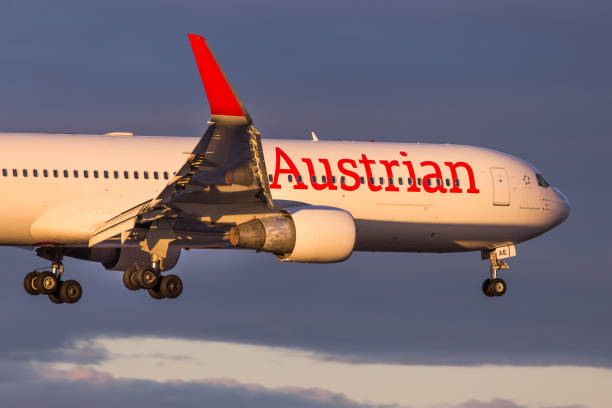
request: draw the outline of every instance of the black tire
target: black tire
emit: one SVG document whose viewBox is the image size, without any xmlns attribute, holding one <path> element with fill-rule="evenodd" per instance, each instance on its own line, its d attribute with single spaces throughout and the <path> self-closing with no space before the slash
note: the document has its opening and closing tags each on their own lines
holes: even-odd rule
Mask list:
<svg viewBox="0 0 612 408">
<path fill-rule="evenodd" d="M 37 287 L 38 287 L 41 294 L 49 295 L 57 291 L 59 284 L 59 282 L 54 273 L 47 271 L 39 273 L 36 283 Z"/>
<path fill-rule="evenodd" d="M 182 292 L 183 288 L 182 280 L 176 275 L 171 274 L 171 275 L 164 276 L 161 280 L 160 285 L 160 292 L 164 297 L 169 298 L 175 298 L 179 296 Z"/>
<path fill-rule="evenodd" d="M 482 286 L 482 290 L 484 294 L 488 297 L 491 297 L 490 286 L 492 281 L 491 279 L 487 279 L 483 282 Z"/>
<path fill-rule="evenodd" d="M 496 278 L 491 282 L 490 287 L 490 291 L 492 296 L 501 296 L 505 294 L 507 289 L 507 287 L 506 283 L 503 279 L 499 278 Z"/>
<path fill-rule="evenodd" d="M 49 294 L 48 297 L 50 300 L 52 302 L 56 304 L 60 304 L 64 303 L 64 300 L 63 300 L 58 296 L 55 294 Z"/>
<path fill-rule="evenodd" d="M 139 287 L 143 289 L 150 289 L 155 287 L 159 282 L 159 273 L 151 269 L 138 269 L 135 274 L 135 280 Z"/>
<path fill-rule="evenodd" d="M 24 288 L 27 293 L 31 295 L 37 295 L 41 294 L 40 290 L 38 289 L 37 282 L 39 273 L 36 271 L 35 271 L 28 273 L 24 278 Z"/>
<path fill-rule="evenodd" d="M 151 297 L 158 300 L 164 299 L 164 297 L 160 292 L 158 287 L 156 287 L 154 288 L 148 289 L 148 292 Z"/>
<path fill-rule="evenodd" d="M 132 291 L 140 290 L 140 286 L 138 284 L 135 279 L 135 274 L 138 268 L 132 267 L 124 271 L 123 276 L 123 280 L 124 286 L 128 289 Z"/>
<path fill-rule="evenodd" d="M 65 302 L 70 304 L 78 302 L 82 296 L 82 288 L 80 284 L 75 280 L 67 280 L 61 284 L 59 291 L 59 296 L 61 300 Z"/>
</svg>

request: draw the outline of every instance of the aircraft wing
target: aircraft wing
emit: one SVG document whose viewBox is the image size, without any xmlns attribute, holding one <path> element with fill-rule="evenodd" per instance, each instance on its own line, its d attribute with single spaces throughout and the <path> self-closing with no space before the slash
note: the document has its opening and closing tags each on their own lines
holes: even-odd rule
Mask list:
<svg viewBox="0 0 612 408">
<path fill-rule="evenodd" d="M 89 241 L 90 247 L 119 234 L 122 242 L 130 237 L 129 231 L 142 235 L 143 230 L 149 238 L 154 228 L 157 237 L 163 229 L 167 240 L 175 240 L 179 229 L 197 231 L 210 228 L 202 223 L 213 224 L 228 213 L 259 213 L 269 211 L 273 206 L 259 133 L 254 127 L 250 116 L 221 69 L 203 37 L 189 34 L 189 38 L 211 109 L 212 116 L 207 129 L 197 145 L 163 190 L 151 201 L 117 216 L 98 228 Z M 141 244 L 142 249 L 150 252 L 155 242 Z"/>
</svg>

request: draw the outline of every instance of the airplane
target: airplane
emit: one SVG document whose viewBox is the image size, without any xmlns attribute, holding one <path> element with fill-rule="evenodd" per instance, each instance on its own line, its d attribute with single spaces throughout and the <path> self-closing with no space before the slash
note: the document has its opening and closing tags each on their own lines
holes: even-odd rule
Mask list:
<svg viewBox="0 0 612 408">
<path fill-rule="evenodd" d="M 355 251 L 418 252 L 446 253 L 476 251 L 491 265 L 481 289 L 488 298 L 504 295 L 508 285 L 497 273 L 510 267 L 505 260 L 516 255 L 516 245 L 538 236 L 562 223 L 569 216 L 570 206 L 564 194 L 549 184 L 535 167 L 519 158 L 486 148 L 446 144 L 320 141 L 313 132 L 313 140 L 278 140 L 264 139 L 202 36 L 188 35 L 210 107 L 211 117 L 202 138 L 136 136 L 127 132 L 113 132 L 102 135 L 0 133 L 0 194 L 0 245 L 26 247 L 51 263 L 49 267 L 35 270 L 24 276 L 24 290 L 31 295 L 45 295 L 54 303 L 75 303 L 82 297 L 82 287 L 75 279 L 64 280 L 63 258 L 68 257 L 100 263 L 108 270 L 123 271 L 123 283 L 130 291 L 145 290 L 155 299 L 175 298 L 183 292 L 183 283 L 177 275 L 167 273 L 177 264 L 182 249 L 237 248 L 268 252 L 285 262 L 328 263 L 344 261 Z"/>
</svg>

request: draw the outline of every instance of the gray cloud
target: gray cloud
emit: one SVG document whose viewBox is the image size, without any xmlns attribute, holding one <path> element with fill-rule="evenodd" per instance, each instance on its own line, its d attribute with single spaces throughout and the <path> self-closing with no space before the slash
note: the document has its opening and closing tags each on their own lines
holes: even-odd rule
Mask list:
<svg viewBox="0 0 612 408">
<path fill-rule="evenodd" d="M 0 373 L 10 373 L 11 375 L 0 374 L 0 392 L 3 397 L 3 406 L 43 406 L 81 407 L 86 400 L 89 407 L 122 407 L 145 406 L 153 408 L 159 407 L 178 406 L 187 408 L 207 406 L 224 407 L 273 407 L 318 408 L 330 407 L 339 408 L 411 408 L 405 405 L 381 405 L 355 402 L 344 395 L 317 388 L 284 387 L 270 388 L 255 384 L 243 384 L 231 379 L 217 379 L 185 382 L 181 381 L 157 382 L 146 380 L 116 379 L 103 372 L 78 367 L 68 370 L 55 370 L 43 367 L 0 360 Z M 489 402 L 473 400 L 458 404 L 445 404 L 427 408 L 531 408 L 506 399 L 494 399 Z M 578 405 L 539 408 L 584 408 Z"/>
</svg>

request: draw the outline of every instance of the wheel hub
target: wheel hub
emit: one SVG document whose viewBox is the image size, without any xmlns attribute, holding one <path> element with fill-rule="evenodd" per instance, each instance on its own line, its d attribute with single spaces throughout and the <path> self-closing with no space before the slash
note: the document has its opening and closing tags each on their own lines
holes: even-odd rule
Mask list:
<svg viewBox="0 0 612 408">
<path fill-rule="evenodd" d="M 55 281 L 54 279 L 50 277 L 47 277 L 43 279 L 43 285 L 46 290 L 52 290 L 55 285 Z"/>
<path fill-rule="evenodd" d="M 145 282 L 148 284 L 154 283 L 156 279 L 156 277 L 154 273 L 150 271 L 146 271 L 148 272 L 145 272 L 143 277 Z"/>
<path fill-rule="evenodd" d="M 77 295 L 77 290 L 74 286 L 70 286 L 67 290 L 66 294 L 67 292 L 68 297 L 73 298 Z"/>
</svg>

